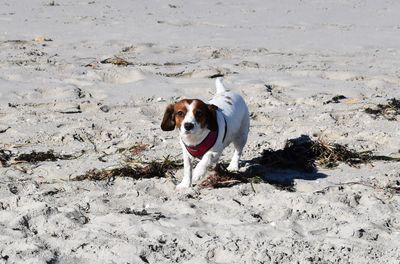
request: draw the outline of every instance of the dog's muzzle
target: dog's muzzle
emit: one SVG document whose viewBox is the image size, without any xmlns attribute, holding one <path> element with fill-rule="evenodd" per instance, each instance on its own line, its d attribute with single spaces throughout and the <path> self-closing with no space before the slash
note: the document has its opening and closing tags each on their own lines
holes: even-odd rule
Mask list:
<svg viewBox="0 0 400 264">
<path fill-rule="evenodd" d="M 193 129 L 194 128 L 194 124 L 192 123 L 186 122 L 188 123 L 184 123 L 184 129 L 187 131 L 189 131 Z"/>
</svg>

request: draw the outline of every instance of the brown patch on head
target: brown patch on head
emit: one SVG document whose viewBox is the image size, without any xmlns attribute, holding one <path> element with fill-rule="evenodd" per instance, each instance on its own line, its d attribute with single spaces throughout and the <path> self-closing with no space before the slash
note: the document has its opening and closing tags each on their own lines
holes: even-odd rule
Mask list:
<svg viewBox="0 0 400 264">
<path fill-rule="evenodd" d="M 161 129 L 164 131 L 169 131 L 174 130 L 175 126 L 174 111 L 174 104 L 169 104 L 171 105 L 168 105 L 164 113 L 163 119 L 161 125 Z"/>
<path fill-rule="evenodd" d="M 193 110 L 193 114 L 197 122 L 200 124 L 201 128 L 203 128 L 207 127 L 208 123 L 208 117 L 207 119 L 208 111 L 207 104 L 200 100 L 194 100 Z"/>
<path fill-rule="evenodd" d="M 178 101 L 174 106 L 174 116 L 175 126 L 179 128 L 180 128 L 188 110 L 187 105 L 189 105 L 191 104 L 193 100 L 189 99 L 185 99 Z"/>
<path fill-rule="evenodd" d="M 194 116 L 197 122 L 200 124 L 201 128 L 207 128 L 212 131 L 216 131 L 218 127 L 217 124 L 216 114 L 215 110 L 219 108 L 214 105 L 211 105 L 207 104 L 200 100 L 194 100 L 193 113 Z"/>
<path fill-rule="evenodd" d="M 208 127 L 211 131 L 215 131 L 218 130 L 217 115 L 217 113 L 218 107 L 212 104 L 207 104 L 210 115 L 209 116 L 209 127 Z"/>
<path fill-rule="evenodd" d="M 175 129 L 175 127 L 181 128 L 180 127 L 182 122 L 188 110 L 186 106 L 192 102 L 192 100 L 184 99 L 179 101 L 174 104 L 170 104 L 166 109 L 164 115 L 161 125 L 162 130 L 166 131 L 170 131 Z"/>
</svg>

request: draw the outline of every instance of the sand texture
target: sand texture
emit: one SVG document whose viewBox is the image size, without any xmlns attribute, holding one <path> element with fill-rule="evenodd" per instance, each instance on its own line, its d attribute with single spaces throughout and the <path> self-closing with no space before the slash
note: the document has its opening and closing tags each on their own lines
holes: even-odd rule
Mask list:
<svg viewBox="0 0 400 264">
<path fill-rule="evenodd" d="M 262 150 L 278 151 L 283 149 L 287 140 L 306 138 L 339 144 L 357 152 L 370 151 L 373 155 L 400 158 L 400 111 L 389 101 L 394 98 L 400 99 L 400 2 L 396 0 L 302 1 L 224 1 L 34 0 L 1 0 L 0 5 L 0 263 L 390 263 L 400 263 L 400 161 L 376 160 L 352 166 L 341 161 L 331 168 L 320 165 L 313 171 L 260 165 Z M 251 113 L 251 127 L 240 173 L 247 176 L 248 182 L 222 188 L 195 188 L 176 192 L 175 187 L 182 177 L 181 152 L 177 132 L 161 132 L 160 125 L 165 107 L 179 98 L 198 98 L 208 101 L 214 93 L 214 78 L 224 74 L 226 86 L 243 94 Z M 91 173 L 165 161 L 166 158 L 179 167 L 159 176 L 153 171 L 145 177 L 122 173 L 99 180 L 91 179 L 75 180 Z M 221 158 L 221 164 L 228 164 L 233 151 L 230 146 Z"/>
</svg>

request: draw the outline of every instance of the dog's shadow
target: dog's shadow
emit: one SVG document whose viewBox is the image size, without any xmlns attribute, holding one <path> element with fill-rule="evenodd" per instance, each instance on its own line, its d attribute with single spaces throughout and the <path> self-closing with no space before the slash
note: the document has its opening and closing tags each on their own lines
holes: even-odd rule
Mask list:
<svg viewBox="0 0 400 264">
<path fill-rule="evenodd" d="M 247 164 L 246 170 L 242 173 L 247 176 L 249 182 L 253 181 L 262 180 L 262 182 L 270 184 L 274 186 L 279 189 L 290 191 L 292 192 L 295 191 L 295 180 L 298 179 L 310 181 L 314 181 L 322 178 L 326 178 L 328 175 L 317 171 L 317 170 L 310 172 L 300 170 L 288 169 L 280 169 L 267 167 L 259 164 L 252 164 L 251 161 Z"/>
<path fill-rule="evenodd" d="M 233 173 L 226 170 L 226 164 L 219 164 L 215 169 L 215 173 L 220 180 L 209 181 L 208 184 L 214 187 L 228 187 L 238 183 L 255 182 L 264 182 L 273 185 L 278 188 L 289 191 L 295 191 L 295 179 L 312 181 L 329 176 L 318 171 L 317 164 L 317 157 L 313 148 L 313 141 L 307 136 L 303 135 L 298 138 L 292 139 L 288 141 L 283 149 L 275 150 L 268 149 L 263 151 L 261 155 L 250 160 L 241 161 L 244 166 L 245 170 Z M 224 185 L 224 182 L 233 184 Z"/>
</svg>

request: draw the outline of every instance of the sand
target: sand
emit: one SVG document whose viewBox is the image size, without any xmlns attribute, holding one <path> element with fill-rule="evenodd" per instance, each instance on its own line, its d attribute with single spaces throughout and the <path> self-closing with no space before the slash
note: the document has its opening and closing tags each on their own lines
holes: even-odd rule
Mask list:
<svg viewBox="0 0 400 264">
<path fill-rule="evenodd" d="M 0 168 L 0 262 L 5 263 L 400 263 L 400 198 L 399 193 L 400 163 L 379 161 L 353 168 L 343 163 L 333 169 L 318 168 L 313 174 L 292 170 L 263 168 L 252 162 L 265 148 L 282 149 L 286 140 L 304 135 L 346 145 L 358 151 L 370 150 L 379 155 L 400 157 L 400 116 L 395 120 L 372 116 L 363 110 L 400 97 L 400 34 L 399 1 L 233 1 L 130 1 L 126 0 L 90 1 L 4 0 L 0 5 L 0 151 L 14 157 Z M 161 160 L 168 155 L 178 161 L 182 158 L 176 132 L 161 132 L 160 123 L 165 107 L 179 97 L 210 99 L 215 89 L 211 76 L 224 73 L 226 85 L 244 96 L 251 113 L 251 128 L 242 163 L 242 171 L 250 170 L 266 182 L 251 185 L 247 183 L 219 189 L 196 188 L 177 193 L 175 186 L 182 176 L 182 169 L 165 178 L 136 179 L 120 177 L 106 181 L 72 181 L 89 170 L 122 166 L 128 157 L 141 161 Z M 71 155 L 76 158 L 37 162 L 16 162 L 14 158 L 20 154 L 50 151 L 59 155 Z M 294 191 L 284 190 L 270 182 L 293 182 Z M 221 160 L 222 164 L 229 161 L 232 149 L 227 148 Z M 113 57 L 123 58 L 125 65 L 108 64 Z M 326 103 L 338 94 L 346 97 L 337 103 Z M 145 148 L 133 154 L 126 150 L 142 144 Z"/>
</svg>

